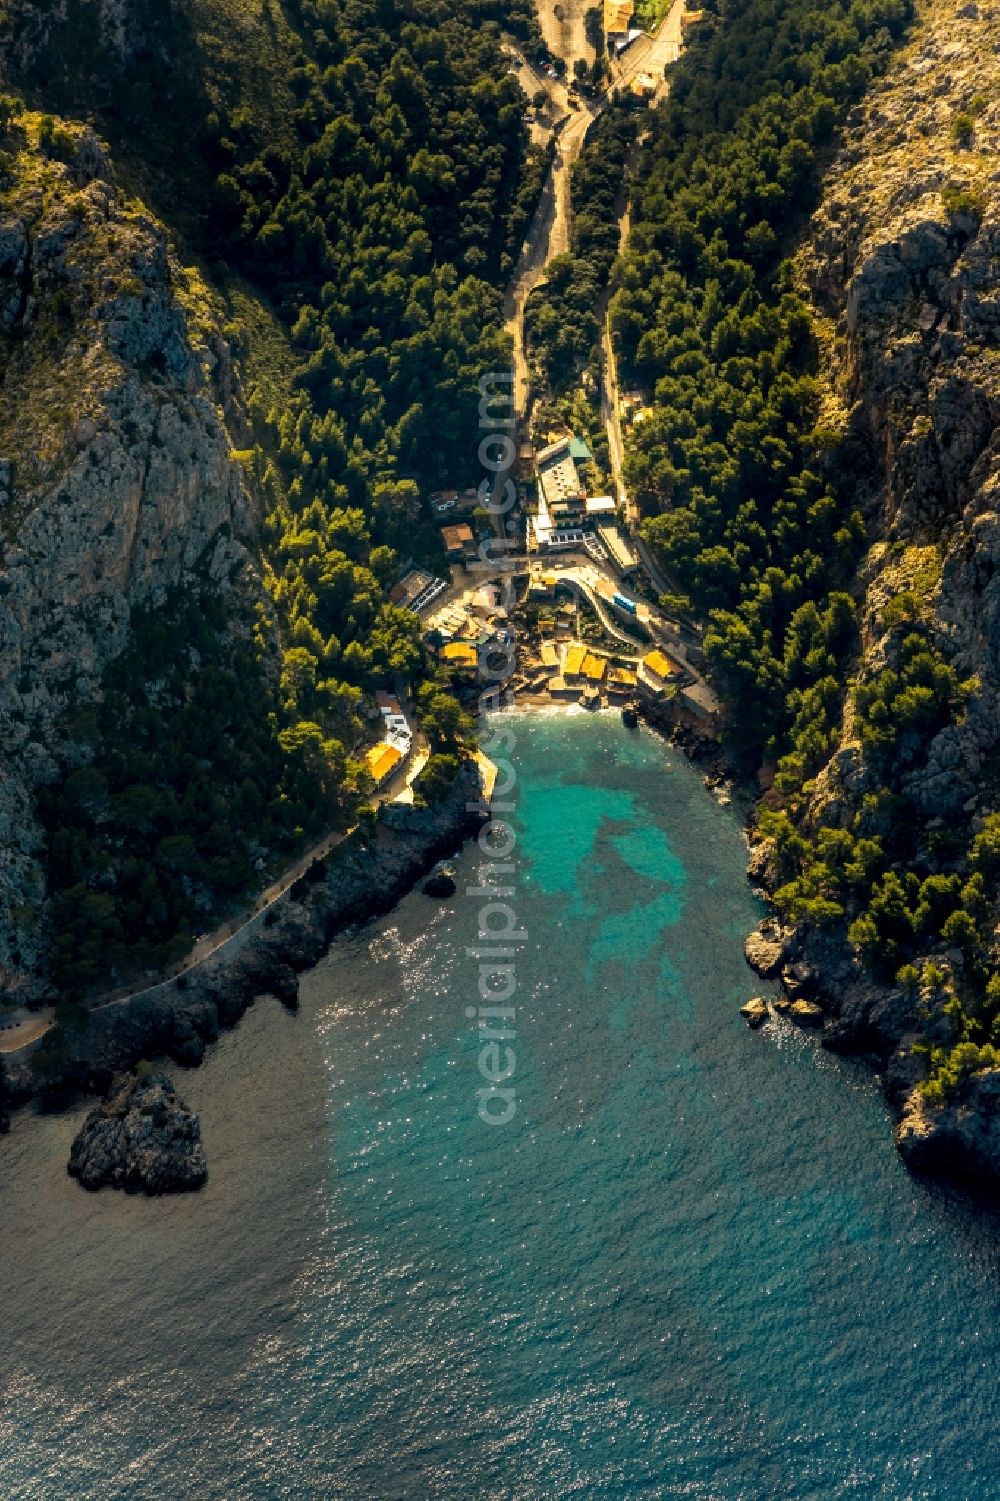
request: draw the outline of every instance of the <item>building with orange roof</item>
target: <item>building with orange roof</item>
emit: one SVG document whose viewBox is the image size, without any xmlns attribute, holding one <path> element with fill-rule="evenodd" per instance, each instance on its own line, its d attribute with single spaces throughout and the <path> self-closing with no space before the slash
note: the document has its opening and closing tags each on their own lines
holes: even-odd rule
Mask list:
<svg viewBox="0 0 1000 1501">
<path fill-rule="evenodd" d="M 393 773 L 402 761 L 404 756 L 397 746 L 384 742 L 369 749 L 365 756 L 365 764 L 375 783 L 375 787 L 380 787 Z"/>
<path fill-rule="evenodd" d="M 642 666 L 653 678 L 661 682 L 665 682 L 683 676 L 683 669 L 662 651 L 657 649 L 648 653 L 642 660 Z"/>
<path fill-rule="evenodd" d="M 608 672 L 606 685 L 608 694 L 613 697 L 628 696 L 635 692 L 637 685 L 637 674 L 629 669 L 613 668 Z"/>
<path fill-rule="evenodd" d="M 634 0 L 604 0 L 604 27 L 606 35 L 624 35 L 628 33 L 632 22 L 635 7 Z"/>
<path fill-rule="evenodd" d="M 583 664 L 588 655 L 587 648 L 576 642 L 567 649 L 562 674 L 565 679 L 577 678 L 583 675 Z"/>
<path fill-rule="evenodd" d="M 450 670 L 461 672 L 475 672 L 478 668 L 478 654 L 476 646 L 470 641 L 454 641 L 445 645 L 440 652 L 440 658 Z"/>
</svg>

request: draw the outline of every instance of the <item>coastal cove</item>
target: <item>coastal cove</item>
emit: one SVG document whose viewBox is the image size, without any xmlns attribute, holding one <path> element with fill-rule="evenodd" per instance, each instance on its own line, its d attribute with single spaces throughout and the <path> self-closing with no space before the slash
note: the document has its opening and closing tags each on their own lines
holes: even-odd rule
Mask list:
<svg viewBox="0 0 1000 1501">
<path fill-rule="evenodd" d="M 512 903 L 529 936 L 517 960 L 517 1117 L 493 1132 L 476 1118 L 478 1038 L 465 1013 L 475 998 L 479 901 L 465 897 L 482 857 L 470 846 L 456 858 L 457 896 L 438 905 L 414 891 L 393 913 L 341 938 L 301 981 L 299 1014 L 261 1000 L 178 1086 L 203 1123 L 210 1178 L 200 1194 L 166 1202 L 81 1193 L 63 1171 L 70 1140 L 86 1108 L 17 1122 L 0 1161 L 0 1264 L 4 1265 L 7 1335 L 0 1358 L 0 1473 L 16 1501 L 268 1500 L 284 1496 L 388 1501 L 552 1496 L 893 1501 L 966 1501 L 1000 1497 L 995 1388 L 1000 1322 L 995 1222 L 946 1189 L 910 1176 L 895 1152 L 880 1088 L 865 1067 L 830 1055 L 789 1025 L 748 1033 L 736 1009 L 749 990 L 742 938 L 763 912 L 748 886 L 740 815 L 709 796 L 696 769 L 647 730 L 629 735 L 616 715 L 515 714 L 517 865 Z"/>
</svg>

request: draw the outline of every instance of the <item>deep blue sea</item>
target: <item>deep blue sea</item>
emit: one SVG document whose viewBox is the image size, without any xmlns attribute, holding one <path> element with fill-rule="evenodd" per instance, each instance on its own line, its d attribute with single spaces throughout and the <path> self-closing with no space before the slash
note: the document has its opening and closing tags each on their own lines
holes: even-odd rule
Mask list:
<svg viewBox="0 0 1000 1501">
<path fill-rule="evenodd" d="M 607 715 L 517 716 L 517 845 L 511 904 L 528 935 L 516 962 L 515 1119 L 493 1128 L 477 1117 L 480 1038 L 465 1009 L 475 1004 L 481 899 L 468 894 L 482 855 L 463 852 L 458 896 L 442 905 L 414 893 L 386 920 L 342 941 L 304 982 L 299 1016 L 263 1000 L 179 1088 L 203 1121 L 211 1180 L 200 1196 L 156 1202 L 84 1193 L 63 1173 L 79 1114 L 20 1120 L 0 1149 L 0 1495 L 7 1501 L 266 1501 L 276 1497 L 353 1501 L 537 1501 L 695 1498 L 699 1501 L 989 1501 L 1000 1496 L 997 1381 L 1000 1349 L 999 1225 L 986 1209 L 909 1176 L 896 1156 L 876 1081 L 789 1028 L 748 1032 L 737 1008 L 757 987 L 742 961 L 742 936 L 757 917 L 737 812 L 720 807 L 680 755 Z"/>
</svg>

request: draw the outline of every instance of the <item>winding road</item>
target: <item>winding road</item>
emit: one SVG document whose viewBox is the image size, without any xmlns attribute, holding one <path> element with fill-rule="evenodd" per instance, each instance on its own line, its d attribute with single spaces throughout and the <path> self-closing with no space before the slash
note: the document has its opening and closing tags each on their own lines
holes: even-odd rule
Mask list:
<svg viewBox="0 0 1000 1501">
<path fill-rule="evenodd" d="M 685 0 L 675 0 L 654 34 L 637 40 L 620 59 L 611 61 L 609 82 L 596 100 L 571 92 L 566 83 L 534 70 L 517 48 L 508 45 L 508 52 L 548 96 L 557 121 L 553 134 L 555 154 L 535 214 L 505 298 L 505 324 L 513 340 L 515 411 L 519 427 L 526 421 L 530 407 L 531 381 L 524 336 L 524 311 L 529 296 L 542 283 L 551 260 L 569 251 L 572 224 L 571 191 L 572 168 L 581 155 L 590 126 L 602 113 L 614 91 L 628 89 L 641 74 L 650 73 L 658 80 L 656 98 L 667 88 L 663 68 L 679 55 Z M 566 62 L 566 77 L 573 77 L 573 64 L 578 58 L 592 64 L 595 55 L 585 35 L 584 17 L 587 7 L 583 0 L 538 0 L 538 20 L 548 51 Z M 620 453 L 615 483 L 622 486 Z"/>
<path fill-rule="evenodd" d="M 530 402 L 530 374 L 524 343 L 524 309 L 531 292 L 542 283 L 551 260 L 569 250 L 571 229 L 571 175 L 592 123 L 601 114 L 613 91 L 630 87 L 640 73 L 649 72 L 660 78 L 657 96 L 665 86 L 662 67 L 679 54 L 684 0 L 676 0 L 653 36 L 637 40 L 621 59 L 612 62 L 610 83 L 596 100 L 588 99 L 571 92 L 563 80 L 538 73 L 515 47 L 506 50 L 548 95 L 557 121 L 554 131 L 554 156 L 532 224 L 506 295 L 504 316 L 514 344 L 515 412 L 519 428 L 527 418 Z M 134 999 L 241 942 L 264 912 L 281 898 L 316 858 L 322 858 L 353 831 L 349 830 L 320 840 L 258 898 L 251 913 L 230 921 L 200 940 L 180 964 L 139 990 L 114 992 L 92 1003 L 90 1010 Z M 538 19 L 549 53 L 565 61 L 567 77 L 572 78 L 574 60 L 593 62 L 594 54 L 584 31 L 587 0 L 538 0 Z M 605 404 L 616 486 L 623 505 L 629 505 L 623 474 L 623 452 L 614 357 L 607 328 L 605 332 Z M 54 1024 L 53 1007 L 26 1014 L 0 1031 L 0 1057 L 29 1052 Z M 637 646 L 614 622 L 582 573 L 578 585 L 589 594 L 605 626 L 624 642 Z M 395 797 L 416 772 L 412 765 L 402 768 L 383 791 L 372 800 L 376 805 Z M 640 554 L 649 567 L 648 555 L 643 548 Z"/>
<path fill-rule="evenodd" d="M 324 858 L 355 831 L 356 826 L 326 836 L 306 851 L 273 883 L 258 896 L 252 910 L 227 920 L 211 933 L 202 936 L 183 960 L 137 989 L 122 988 L 88 1002 L 86 1009 L 92 1011 L 129 1002 L 158 989 L 162 985 L 241 944 L 269 909 L 274 906 L 307 871 L 314 862 Z M 10 1056 L 31 1051 L 54 1024 L 55 1007 L 45 1007 L 37 1011 L 23 1014 L 21 1018 L 0 1030 L 0 1056 Z M 427 760 L 428 746 L 424 734 L 417 726 L 410 753 L 384 787 L 371 798 L 371 805 L 377 807 L 404 794 Z"/>
</svg>

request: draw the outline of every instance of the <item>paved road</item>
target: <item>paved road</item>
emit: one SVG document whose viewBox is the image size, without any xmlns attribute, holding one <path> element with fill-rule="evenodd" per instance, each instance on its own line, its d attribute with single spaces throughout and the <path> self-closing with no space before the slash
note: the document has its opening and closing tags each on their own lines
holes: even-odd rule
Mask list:
<svg viewBox="0 0 1000 1501">
<path fill-rule="evenodd" d="M 183 961 L 136 990 L 123 989 L 107 994 L 88 1004 L 87 1010 L 95 1010 L 136 999 L 157 989 L 167 981 L 240 944 L 263 913 L 281 899 L 296 881 L 303 877 L 314 861 L 324 858 L 353 833 L 355 826 L 347 830 L 326 836 L 307 851 L 259 896 L 251 912 L 230 920 L 199 940 Z M 28 1014 L 14 1028 L 0 1033 L 0 1055 L 13 1056 L 37 1043 L 54 1024 L 55 1008 L 47 1007 L 37 1012 Z M 427 742 L 421 731 L 413 725 L 415 732 L 410 754 L 382 790 L 372 796 L 371 803 L 377 807 L 401 794 L 427 761 Z"/>
<path fill-rule="evenodd" d="M 603 111 L 608 95 L 596 101 L 576 99 L 574 108 L 566 84 L 536 73 L 513 48 L 514 57 L 549 94 L 552 107 L 560 114 L 555 157 L 527 240 L 507 294 L 505 316 L 514 341 L 516 415 L 520 424 L 527 412 L 531 383 L 524 347 L 524 306 L 532 290 L 540 283 L 551 259 L 569 250 L 571 227 L 571 171 L 581 152 L 590 123 Z M 321 840 L 262 894 L 250 916 L 225 925 L 199 941 L 183 963 L 140 990 L 109 995 L 94 1004 L 91 1009 L 133 999 L 218 954 L 240 939 L 262 911 L 279 899 L 316 859 L 323 858 L 352 831 Z M 549 53 L 565 60 L 569 77 L 576 57 L 591 62 L 594 55 L 585 36 L 584 17 L 589 0 L 539 0 L 537 15 Z M 627 87 L 641 71 L 656 72 L 679 54 L 684 0 L 676 0 L 653 37 L 636 42 L 623 59 L 612 65 L 612 87 Z M 0 1054 L 11 1055 L 36 1042 L 53 1024 L 54 1012 L 47 1010 L 29 1016 L 13 1030 L 0 1033 Z M 628 504 L 621 471 L 623 449 L 616 393 L 614 401 L 617 453 L 615 480 Z M 617 626 L 594 595 L 594 605 L 606 629 L 635 648 L 637 644 Z M 397 795 L 410 773 L 404 768 L 373 801 L 379 804 Z"/>
<path fill-rule="evenodd" d="M 585 594 L 607 631 L 629 651 L 621 653 L 638 662 L 652 647 L 647 644 L 641 644 L 628 634 L 627 624 L 617 617 L 610 603 L 612 595 L 620 591 L 630 598 L 630 590 L 608 569 L 604 569 L 586 554 L 564 553 L 557 560 L 536 566 L 539 573 L 555 567 L 558 579 Z M 694 683 L 708 690 L 718 707 L 718 702 L 713 689 L 701 670 L 692 659 L 692 650 L 697 654 L 697 644 L 678 623 L 644 600 L 638 599 L 636 618 L 652 639 L 654 645 L 662 646 L 679 664 Z"/>
<path fill-rule="evenodd" d="M 602 413 L 607 431 L 611 468 L 616 500 L 623 510 L 630 525 L 635 526 L 638 521 L 638 510 L 631 501 L 624 478 L 624 443 L 621 422 L 621 398 L 616 357 L 611 336 L 609 317 L 606 315 L 602 333 L 603 375 L 601 395 Z"/>
<path fill-rule="evenodd" d="M 560 582 L 570 585 L 585 597 L 597 615 L 605 631 L 626 649 L 624 654 L 637 663 L 648 648 L 634 637 L 616 620 L 607 603 L 616 586 L 611 586 L 609 593 L 602 593 L 599 584 L 600 575 L 596 569 L 585 564 L 564 570 L 560 575 Z"/>
</svg>

